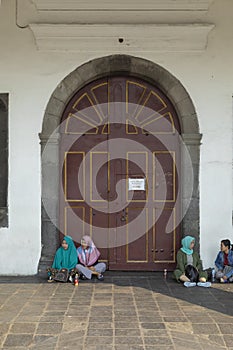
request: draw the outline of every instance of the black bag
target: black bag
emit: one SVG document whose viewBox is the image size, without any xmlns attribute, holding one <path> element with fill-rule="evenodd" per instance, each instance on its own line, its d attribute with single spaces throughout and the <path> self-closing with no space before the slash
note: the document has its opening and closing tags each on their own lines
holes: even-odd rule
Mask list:
<svg viewBox="0 0 233 350">
<path fill-rule="evenodd" d="M 204 272 L 208 273 L 207 274 L 207 281 L 212 281 L 212 269 L 210 266 L 209 268 L 204 270 Z"/>
<path fill-rule="evenodd" d="M 55 275 L 54 280 L 60 282 L 67 282 L 69 277 L 69 270 L 65 268 L 63 268 L 59 270 Z"/>
<path fill-rule="evenodd" d="M 193 266 L 191 265 L 187 265 L 185 268 L 185 274 L 190 280 L 190 282 L 198 282 L 199 278 L 199 274 L 197 269 Z"/>
</svg>

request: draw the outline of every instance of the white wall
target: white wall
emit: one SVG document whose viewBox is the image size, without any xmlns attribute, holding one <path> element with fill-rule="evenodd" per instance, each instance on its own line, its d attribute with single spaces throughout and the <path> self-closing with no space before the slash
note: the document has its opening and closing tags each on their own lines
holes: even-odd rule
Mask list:
<svg viewBox="0 0 233 350">
<path fill-rule="evenodd" d="M 106 52 L 91 53 L 65 52 L 41 52 L 37 51 L 32 33 L 28 28 L 22 29 L 18 28 L 15 23 L 15 0 L 3 0 L 0 9 L 0 45 L 1 49 L 0 62 L 0 92 L 10 92 L 9 137 L 9 228 L 0 229 L 0 239 L 2 247 L 0 257 L 0 274 L 36 274 L 40 253 L 40 198 L 41 194 L 40 163 L 40 149 L 38 133 L 41 132 L 43 116 L 47 103 L 53 91 L 60 81 L 70 72 L 83 63 L 96 57 L 105 56 Z M 232 22 L 233 4 L 232 0 L 215 0 L 211 6 L 207 15 L 202 20 L 216 25 L 215 29 L 210 33 L 206 51 L 199 53 L 165 53 L 151 52 L 143 53 L 131 52 L 132 55 L 140 56 L 158 63 L 169 71 L 180 80 L 189 93 L 197 110 L 200 127 L 200 131 L 203 135 L 201 150 L 200 185 L 200 193 L 201 253 L 205 267 L 211 266 L 218 250 L 220 238 L 229 238 L 233 241 L 232 232 L 232 112 L 233 70 L 232 59 L 233 55 L 232 38 L 233 26 Z"/>
</svg>

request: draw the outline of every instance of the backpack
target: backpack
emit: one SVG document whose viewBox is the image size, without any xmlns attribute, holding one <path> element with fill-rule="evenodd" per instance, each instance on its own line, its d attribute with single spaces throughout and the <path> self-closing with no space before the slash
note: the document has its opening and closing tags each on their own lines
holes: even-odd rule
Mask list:
<svg viewBox="0 0 233 350">
<path fill-rule="evenodd" d="M 193 266 L 191 265 L 187 265 L 185 268 L 185 274 L 190 280 L 190 282 L 198 282 L 199 277 L 199 273 L 197 269 Z"/>
<path fill-rule="evenodd" d="M 55 281 L 62 282 L 67 282 L 69 277 L 69 270 L 65 268 L 60 269 L 55 275 L 54 278 Z"/>
</svg>

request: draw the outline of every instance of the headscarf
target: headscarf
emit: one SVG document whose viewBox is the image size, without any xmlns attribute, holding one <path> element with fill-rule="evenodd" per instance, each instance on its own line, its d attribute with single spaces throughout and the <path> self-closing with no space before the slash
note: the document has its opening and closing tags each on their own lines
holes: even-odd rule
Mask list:
<svg viewBox="0 0 233 350">
<path fill-rule="evenodd" d="M 86 266 L 91 266 L 96 263 L 100 255 L 100 253 L 96 247 L 90 236 L 84 235 L 81 240 L 81 245 L 83 241 L 84 242 L 87 244 L 87 248 L 85 249 L 81 248 L 83 247 L 81 246 L 77 249 L 78 259 L 80 263 Z"/>
<path fill-rule="evenodd" d="M 52 267 L 53 268 L 57 269 L 66 268 L 70 270 L 75 267 L 78 261 L 77 255 L 76 248 L 72 239 L 70 236 L 64 236 L 63 240 L 65 240 L 67 242 L 68 246 L 67 250 L 66 250 L 61 246 L 57 251 L 55 255 L 54 260 Z"/>
<path fill-rule="evenodd" d="M 188 255 L 192 255 L 193 253 L 193 249 L 190 249 L 190 245 L 192 241 L 195 241 L 195 238 L 191 236 L 187 236 L 183 238 L 181 242 L 182 244 L 181 250 Z"/>
</svg>

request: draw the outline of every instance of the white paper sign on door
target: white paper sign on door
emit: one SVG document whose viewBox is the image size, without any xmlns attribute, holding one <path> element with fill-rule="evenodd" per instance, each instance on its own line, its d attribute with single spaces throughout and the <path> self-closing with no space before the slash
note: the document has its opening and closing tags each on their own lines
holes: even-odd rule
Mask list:
<svg viewBox="0 0 233 350">
<path fill-rule="evenodd" d="M 145 179 L 143 178 L 129 178 L 128 181 L 128 189 L 129 191 L 133 190 L 133 191 L 137 190 L 144 191 L 146 190 L 145 185 Z"/>
</svg>

